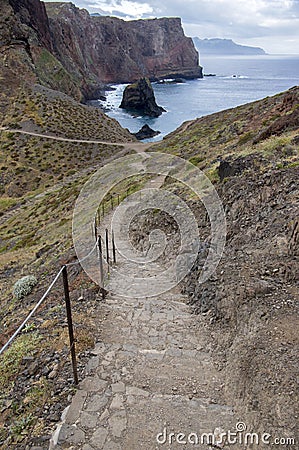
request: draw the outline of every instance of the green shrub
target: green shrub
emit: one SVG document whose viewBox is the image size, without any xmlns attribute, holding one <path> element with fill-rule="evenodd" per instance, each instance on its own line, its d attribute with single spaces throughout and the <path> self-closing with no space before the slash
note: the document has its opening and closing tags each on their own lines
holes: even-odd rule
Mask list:
<svg viewBox="0 0 299 450">
<path fill-rule="evenodd" d="M 26 296 L 32 292 L 33 288 L 37 283 L 37 278 L 31 275 L 27 276 L 23 277 L 16 282 L 14 286 L 13 291 L 14 296 L 18 299 L 21 299 Z"/>
<path fill-rule="evenodd" d="M 248 142 L 254 137 L 255 133 L 251 131 L 249 132 L 247 132 L 240 136 L 238 143 L 240 145 L 242 145 Z"/>
<path fill-rule="evenodd" d="M 203 155 L 194 155 L 196 156 L 192 156 L 189 160 L 192 164 L 196 166 L 205 159 Z"/>
</svg>

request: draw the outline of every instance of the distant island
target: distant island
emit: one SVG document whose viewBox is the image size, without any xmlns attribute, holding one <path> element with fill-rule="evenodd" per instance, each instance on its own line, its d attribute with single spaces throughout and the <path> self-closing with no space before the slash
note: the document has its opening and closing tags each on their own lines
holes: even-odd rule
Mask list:
<svg viewBox="0 0 299 450">
<path fill-rule="evenodd" d="M 202 55 L 265 55 L 266 53 L 262 48 L 242 45 L 236 43 L 230 39 L 213 38 L 207 39 L 201 39 L 197 37 L 192 37 L 193 41 L 196 48 L 200 53 Z"/>
</svg>

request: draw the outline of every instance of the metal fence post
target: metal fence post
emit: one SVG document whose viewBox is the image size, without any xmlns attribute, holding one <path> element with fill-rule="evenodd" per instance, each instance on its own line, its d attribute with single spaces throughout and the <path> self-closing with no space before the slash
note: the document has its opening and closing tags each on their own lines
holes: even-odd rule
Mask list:
<svg viewBox="0 0 299 450">
<path fill-rule="evenodd" d="M 115 243 L 114 236 L 114 232 L 112 229 L 112 244 L 113 258 L 113 262 L 115 265 L 116 261 L 116 252 Z"/>
<path fill-rule="evenodd" d="M 94 227 L 95 239 L 97 242 L 97 219 L 95 216 L 94 223 Z"/>
<path fill-rule="evenodd" d="M 71 306 L 69 292 L 69 288 L 67 270 L 66 266 L 63 266 L 62 273 L 63 282 L 64 290 L 65 301 L 67 317 L 69 336 L 71 354 L 73 371 L 74 380 L 75 384 L 78 384 L 78 379 L 77 366 L 75 346 L 75 341 L 73 331 L 72 315 L 71 310 Z"/>
<path fill-rule="evenodd" d="M 104 286 L 104 276 L 103 263 L 102 246 L 101 239 L 101 235 L 99 235 L 98 240 L 99 257 L 99 261 L 100 277 L 100 287 L 103 288 Z"/>
<path fill-rule="evenodd" d="M 106 249 L 106 253 L 107 263 L 109 268 L 109 242 L 108 229 L 106 228 L 105 233 L 105 237 Z M 108 271 L 109 271 L 109 269 L 108 267 Z"/>
</svg>

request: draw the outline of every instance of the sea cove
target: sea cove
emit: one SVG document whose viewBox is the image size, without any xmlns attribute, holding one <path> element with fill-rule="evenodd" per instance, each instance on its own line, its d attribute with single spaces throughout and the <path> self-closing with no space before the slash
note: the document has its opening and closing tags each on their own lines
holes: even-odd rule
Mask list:
<svg viewBox="0 0 299 450">
<path fill-rule="evenodd" d="M 218 57 L 214 56 L 201 58 L 201 63 L 205 74 L 216 74 L 216 76 L 206 76 L 202 79 L 187 80 L 183 83 L 167 84 L 153 83 L 157 103 L 165 108 L 167 112 L 156 118 L 152 118 L 139 116 L 137 117 L 124 110 L 119 108 L 125 84 L 111 86 L 116 90 L 106 91 L 106 101 L 93 101 L 92 104 L 104 107 L 108 115 L 118 120 L 121 125 L 135 134 L 145 123 L 154 129 L 162 132 L 152 140 L 156 141 L 161 139 L 181 125 L 184 121 L 193 119 L 279 93 L 299 83 L 299 55 L 261 55 L 263 56 L 242 57 Z"/>
</svg>

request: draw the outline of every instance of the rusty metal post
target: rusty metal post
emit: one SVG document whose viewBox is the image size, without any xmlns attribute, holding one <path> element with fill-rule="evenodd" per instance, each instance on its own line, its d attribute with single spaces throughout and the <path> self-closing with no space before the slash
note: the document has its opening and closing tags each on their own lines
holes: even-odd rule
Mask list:
<svg viewBox="0 0 299 450">
<path fill-rule="evenodd" d="M 102 297 L 103 301 L 104 300 L 107 294 L 107 292 L 104 287 L 104 276 L 103 261 L 102 244 L 101 240 L 101 236 L 99 234 L 98 240 L 99 258 L 100 279 L 100 290 Z"/>
<path fill-rule="evenodd" d="M 114 232 L 112 229 L 112 244 L 113 258 L 113 262 L 115 265 L 116 261 L 116 252 L 115 243 L 114 236 Z"/>
<path fill-rule="evenodd" d="M 97 241 L 97 219 L 95 216 L 94 223 L 94 234 L 95 232 L 94 236 L 96 241 Z"/>
<path fill-rule="evenodd" d="M 67 270 L 66 266 L 64 266 L 62 270 L 62 274 L 64 290 L 65 301 L 67 317 L 69 335 L 70 347 L 72 362 L 74 380 L 75 384 L 78 384 L 78 379 L 77 366 L 75 346 L 75 342 L 73 330 L 71 307 L 69 292 L 69 288 Z"/>
<path fill-rule="evenodd" d="M 105 237 L 106 249 L 106 253 L 107 263 L 109 267 L 109 243 L 108 229 L 106 228 L 105 233 Z M 109 269 L 108 267 L 108 272 L 109 270 Z"/>
<path fill-rule="evenodd" d="M 104 286 L 104 277 L 103 262 L 102 245 L 101 241 L 101 237 L 99 234 L 98 241 L 99 256 L 99 260 L 100 278 L 100 287 L 103 288 Z"/>
</svg>

